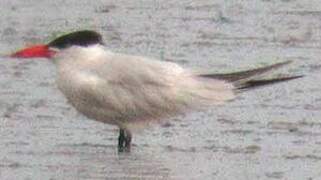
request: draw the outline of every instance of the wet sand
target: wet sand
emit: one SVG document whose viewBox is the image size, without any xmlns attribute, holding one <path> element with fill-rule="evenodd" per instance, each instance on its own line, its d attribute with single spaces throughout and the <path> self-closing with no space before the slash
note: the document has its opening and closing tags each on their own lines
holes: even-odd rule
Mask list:
<svg viewBox="0 0 321 180">
<path fill-rule="evenodd" d="M 213 72 L 224 72 L 247 69 L 292 59 L 293 65 L 276 72 L 282 74 L 289 72 L 295 74 L 306 74 L 305 78 L 269 87 L 257 89 L 243 94 L 232 102 L 201 112 L 194 112 L 182 117 L 176 117 L 167 124 L 155 126 L 135 135 L 131 154 L 118 154 L 116 144 L 118 132 L 117 128 L 86 119 L 77 113 L 66 101 L 55 85 L 55 69 L 53 64 L 46 60 L 21 60 L 0 57 L 0 180 L 21 179 L 191 179 L 235 179 L 242 180 L 263 179 L 316 180 L 321 179 L 321 61 L 321 7 L 319 1 L 278 0 L 242 1 L 226 2 L 222 0 L 213 2 L 208 0 L 197 1 L 115 1 L 97 1 L 73 0 L 69 1 L 31 0 L 26 1 L 10 0 L 0 0 L 0 55 L 10 52 L 29 44 L 47 42 L 57 34 L 79 29 L 94 29 L 102 33 L 109 48 L 118 52 L 148 56 L 178 63 L 185 67 Z"/>
</svg>

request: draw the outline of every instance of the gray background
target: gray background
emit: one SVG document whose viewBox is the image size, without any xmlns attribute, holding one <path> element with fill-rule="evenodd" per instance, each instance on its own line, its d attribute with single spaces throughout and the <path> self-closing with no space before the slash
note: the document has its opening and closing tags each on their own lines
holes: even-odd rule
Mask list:
<svg viewBox="0 0 321 180">
<path fill-rule="evenodd" d="M 158 1 L 128 0 L 93 1 L 85 0 L 20 0 L 0 0 L 0 54 L 5 54 L 30 44 L 47 42 L 60 33 L 81 29 L 95 29 L 103 34 L 108 48 L 118 52 L 148 56 L 178 63 L 185 67 L 214 72 L 226 72 L 246 69 L 288 60 L 295 61 L 289 67 L 282 69 L 278 73 L 306 74 L 306 78 L 245 93 L 232 102 L 201 112 L 194 112 L 182 117 L 176 117 L 167 124 L 154 126 L 134 135 L 134 146 L 131 154 L 118 154 L 116 150 L 118 131 L 115 127 L 88 120 L 77 113 L 66 101 L 55 85 L 55 66 L 46 59 L 22 60 L 0 57 L 0 179 L 172 179 L 196 179 L 243 180 L 266 179 L 311 180 L 321 179 L 321 96 L 320 86 L 321 56 L 321 2 L 316 0 L 280 0 L 218 1 L 202 0 L 196 1 L 162 0 Z"/>
</svg>

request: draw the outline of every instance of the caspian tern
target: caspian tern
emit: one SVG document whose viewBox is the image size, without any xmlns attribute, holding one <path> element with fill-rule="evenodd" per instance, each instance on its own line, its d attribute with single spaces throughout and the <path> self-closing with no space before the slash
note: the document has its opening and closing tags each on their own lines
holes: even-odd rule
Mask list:
<svg viewBox="0 0 321 180">
<path fill-rule="evenodd" d="M 57 68 L 58 73 L 57 82 L 59 88 L 73 106 L 80 112 L 89 118 L 102 122 L 118 126 L 120 130 L 118 141 L 118 152 L 129 152 L 131 145 L 132 135 L 131 131 L 135 126 L 152 122 L 157 122 L 172 116 L 185 112 L 194 108 L 205 107 L 222 103 L 229 100 L 233 99 L 239 92 L 261 86 L 295 79 L 302 76 L 294 76 L 280 77 L 272 79 L 252 79 L 255 77 L 269 71 L 283 66 L 290 63 L 289 61 L 251 70 L 224 74 L 198 74 L 194 73 L 190 70 L 184 69 L 177 64 L 138 56 L 134 56 L 111 52 L 104 47 L 102 38 L 100 34 L 96 32 L 87 30 L 83 30 L 64 35 L 52 41 L 45 45 L 38 45 L 23 49 L 12 54 L 11 57 L 22 58 L 30 58 L 41 57 L 52 59 Z"/>
</svg>

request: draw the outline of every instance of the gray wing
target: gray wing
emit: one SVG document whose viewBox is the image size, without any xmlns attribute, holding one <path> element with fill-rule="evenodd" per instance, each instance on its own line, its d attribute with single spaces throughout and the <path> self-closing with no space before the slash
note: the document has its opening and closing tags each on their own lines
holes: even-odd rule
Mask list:
<svg viewBox="0 0 321 180">
<path fill-rule="evenodd" d="M 165 64 L 162 62 L 144 59 L 144 58 L 132 56 L 119 55 L 113 59 L 104 63 L 97 67 L 91 69 L 89 73 L 92 77 L 91 80 L 84 81 L 81 85 L 81 96 L 89 101 L 91 101 L 94 106 L 101 114 L 105 114 L 105 118 L 115 119 L 119 119 L 119 121 L 132 121 L 136 119 L 141 121 L 145 119 L 159 119 L 159 118 L 169 114 L 176 113 L 183 104 L 176 99 L 176 93 L 174 83 L 182 70 L 179 66 L 171 63 Z"/>
</svg>

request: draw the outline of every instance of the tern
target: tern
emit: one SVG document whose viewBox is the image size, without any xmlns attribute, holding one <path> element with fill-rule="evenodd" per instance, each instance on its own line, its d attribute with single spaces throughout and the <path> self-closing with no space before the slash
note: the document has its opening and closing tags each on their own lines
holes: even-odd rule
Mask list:
<svg viewBox="0 0 321 180">
<path fill-rule="evenodd" d="M 105 123 L 119 126 L 118 152 L 131 152 L 132 130 L 138 126 L 158 122 L 173 116 L 188 112 L 191 110 L 221 104 L 234 98 L 241 92 L 258 87 L 299 78 L 303 76 L 286 76 L 267 79 L 257 78 L 265 73 L 289 64 L 290 61 L 283 62 L 259 68 L 222 74 L 208 73 L 202 74 L 193 72 L 193 70 L 182 68 L 179 64 L 149 58 L 112 52 L 105 47 L 102 36 L 97 32 L 89 30 L 80 30 L 63 35 L 46 44 L 34 45 L 18 51 L 9 56 L 16 58 L 50 58 L 57 68 L 57 83 L 58 87 L 73 107 L 88 118 Z"/>
</svg>

